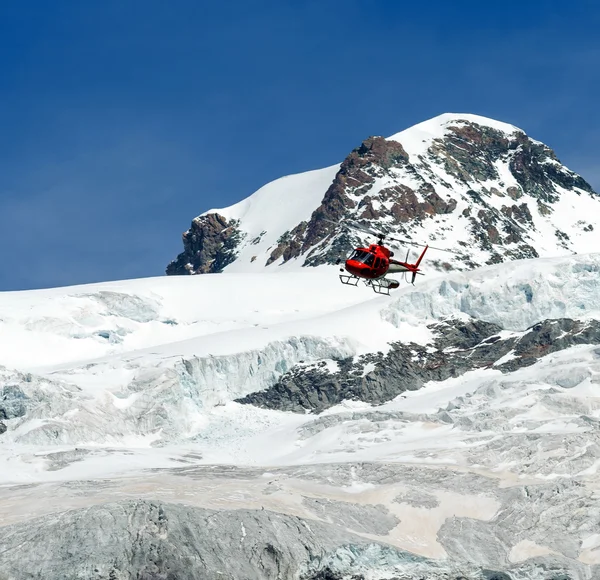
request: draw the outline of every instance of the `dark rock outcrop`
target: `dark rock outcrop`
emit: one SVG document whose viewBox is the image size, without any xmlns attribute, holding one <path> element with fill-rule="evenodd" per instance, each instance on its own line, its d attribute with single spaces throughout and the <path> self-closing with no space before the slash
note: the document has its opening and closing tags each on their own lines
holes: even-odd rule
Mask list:
<svg viewBox="0 0 600 580">
<path fill-rule="evenodd" d="M 221 272 L 223 268 L 235 260 L 237 247 L 243 237 L 238 228 L 239 224 L 236 220 L 229 220 L 218 214 L 209 214 L 194 219 L 189 230 L 183 233 L 184 251 L 173 261 L 167 266 L 166 273 L 170 275 L 211 273 Z"/>
<path fill-rule="evenodd" d="M 350 198 L 355 193 L 365 194 L 370 190 L 376 178 L 386 174 L 391 168 L 403 166 L 408 163 L 408 156 L 401 144 L 378 137 L 370 137 L 350 153 L 342 163 L 333 182 L 326 192 L 320 207 L 316 209 L 308 223 L 302 231 L 296 233 L 280 243 L 270 256 L 283 255 L 286 261 L 307 253 L 306 265 L 318 265 L 309 259 L 319 244 L 329 237 L 338 233 L 337 223 L 347 215 L 349 209 L 354 209 L 357 204 Z M 347 243 L 336 244 L 326 253 L 327 257 L 318 259 L 318 263 L 334 262 L 340 254 L 348 251 L 351 245 L 348 239 Z M 374 220 L 379 214 L 369 206 L 368 198 L 364 197 L 363 214 Z"/>
<path fill-rule="evenodd" d="M 297 366 L 282 376 L 276 384 L 264 391 L 252 393 L 237 401 L 266 408 L 298 412 L 312 411 L 318 413 L 345 400 L 357 400 L 379 405 L 394 398 L 403 392 L 417 390 L 429 381 L 440 381 L 459 376 L 470 370 L 493 367 L 507 373 L 535 363 L 540 357 L 575 345 L 600 344 L 600 321 L 581 322 L 568 319 L 545 320 L 524 332 L 501 338 L 499 334 L 502 329 L 498 325 L 476 320 L 467 321 L 451 320 L 429 326 L 436 336 L 434 345 L 394 343 L 386 356 L 380 353 L 361 356 L 358 360 L 348 359 L 337 361 L 339 370 L 333 373 L 328 372 L 324 363 L 310 366 Z M 510 353 L 512 358 L 497 364 L 500 359 Z"/>
</svg>

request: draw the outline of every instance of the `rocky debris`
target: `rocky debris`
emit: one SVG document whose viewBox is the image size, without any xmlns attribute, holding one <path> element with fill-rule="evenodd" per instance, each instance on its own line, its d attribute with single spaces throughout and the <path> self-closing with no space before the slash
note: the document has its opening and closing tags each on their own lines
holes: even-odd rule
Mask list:
<svg viewBox="0 0 600 580">
<path fill-rule="evenodd" d="M 388 354 L 372 353 L 360 357 L 337 360 L 338 372 L 329 372 L 324 365 L 296 365 L 267 390 L 252 393 L 236 401 L 266 408 L 298 412 L 312 411 L 318 413 L 345 400 L 356 400 L 378 405 L 391 400 L 403 392 L 420 389 L 427 381 L 440 381 L 459 376 L 473 369 L 493 367 L 506 373 L 531 365 L 547 354 L 565 349 L 575 345 L 600 344 L 600 321 L 592 320 L 585 322 L 568 319 L 548 320 L 535 325 L 522 333 L 516 333 L 500 338 L 501 326 L 474 319 L 467 321 L 452 319 L 428 326 L 436 336 L 432 345 L 393 343 Z M 500 360 L 510 354 L 505 361 Z"/>
<path fill-rule="evenodd" d="M 434 495 L 418 489 L 411 489 L 408 491 L 400 494 L 393 500 L 398 503 L 405 503 L 413 507 L 432 509 L 439 505 L 439 500 Z"/>
<path fill-rule="evenodd" d="M 523 203 L 518 206 L 515 203 L 511 206 L 502 206 L 501 212 L 505 215 L 521 223 L 526 227 L 533 224 L 532 216 L 528 207 L 527 204 Z"/>
<path fill-rule="evenodd" d="M 0 435 L 4 434 L 7 430 L 7 426 L 1 421 L 0 422 Z"/>
<path fill-rule="evenodd" d="M 214 273 L 221 272 L 223 268 L 235 260 L 236 256 L 236 249 L 242 239 L 243 235 L 238 228 L 240 223 L 236 220 L 228 220 L 220 214 L 208 214 L 194 219 L 189 230 L 183 233 L 184 251 L 173 261 L 168 265 L 166 271 L 167 275 Z"/>
</svg>

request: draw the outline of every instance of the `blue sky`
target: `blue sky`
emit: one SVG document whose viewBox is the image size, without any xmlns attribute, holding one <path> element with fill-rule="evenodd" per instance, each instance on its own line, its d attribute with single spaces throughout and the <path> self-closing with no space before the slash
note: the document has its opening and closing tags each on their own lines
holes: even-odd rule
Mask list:
<svg viewBox="0 0 600 580">
<path fill-rule="evenodd" d="M 368 135 L 389 135 L 442 112 L 472 112 L 512 123 L 553 147 L 561 160 L 600 190 L 600 117 L 597 110 L 600 85 L 600 9 L 595 1 L 427 1 L 411 3 L 398 0 L 242 0 L 215 2 L 176 0 L 11 1 L 0 6 L 0 290 L 23 289 L 159 275 L 182 248 L 181 235 L 194 216 L 210 208 L 231 205 L 278 176 L 336 164 Z"/>
</svg>

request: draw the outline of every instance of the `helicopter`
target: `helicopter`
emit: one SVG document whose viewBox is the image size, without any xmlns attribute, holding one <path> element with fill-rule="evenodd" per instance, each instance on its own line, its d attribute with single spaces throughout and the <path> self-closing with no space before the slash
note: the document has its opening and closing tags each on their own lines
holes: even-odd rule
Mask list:
<svg viewBox="0 0 600 580">
<path fill-rule="evenodd" d="M 377 237 L 378 241 L 366 247 L 357 247 L 352 254 L 345 261 L 344 268 L 341 268 L 340 281 L 345 285 L 357 286 L 360 280 L 379 294 L 390 295 L 389 291 L 399 287 L 399 281 L 386 277 L 386 274 L 403 273 L 406 281 L 408 274 L 412 274 L 410 283 L 414 284 L 417 275 L 423 275 L 419 266 L 429 248 L 454 253 L 453 251 L 391 237 L 379 232 L 374 231 L 356 222 L 348 220 L 344 225 Z M 407 251 L 405 262 L 393 259 L 394 252 L 384 245 L 385 238 L 393 241 L 416 246 L 420 246 L 424 248 L 415 263 L 408 263 L 410 250 Z M 339 264 L 343 261 L 339 258 L 335 264 Z"/>
</svg>

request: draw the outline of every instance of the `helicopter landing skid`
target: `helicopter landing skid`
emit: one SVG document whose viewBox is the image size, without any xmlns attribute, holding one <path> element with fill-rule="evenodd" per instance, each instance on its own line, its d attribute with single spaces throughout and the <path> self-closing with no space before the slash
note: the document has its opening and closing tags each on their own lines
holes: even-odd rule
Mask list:
<svg viewBox="0 0 600 580">
<path fill-rule="evenodd" d="M 374 280 L 365 280 L 365 284 L 372 287 L 373 291 L 378 294 L 390 296 L 390 290 L 394 289 L 399 287 L 399 283 L 395 280 L 384 278 Z"/>
<path fill-rule="evenodd" d="M 364 284 L 372 288 L 375 293 L 389 296 L 390 289 L 394 289 L 399 287 L 399 283 L 395 280 L 384 278 L 378 279 L 363 279 Z M 341 274 L 339 276 L 341 282 L 346 285 L 357 286 L 360 280 L 357 276 Z"/>
<path fill-rule="evenodd" d="M 340 281 L 344 284 L 353 286 L 357 286 L 359 281 L 359 278 L 355 276 L 349 275 L 345 275 L 341 274 L 339 275 Z"/>
</svg>

